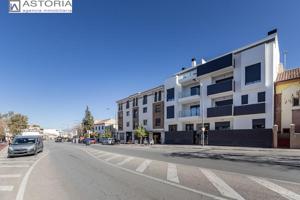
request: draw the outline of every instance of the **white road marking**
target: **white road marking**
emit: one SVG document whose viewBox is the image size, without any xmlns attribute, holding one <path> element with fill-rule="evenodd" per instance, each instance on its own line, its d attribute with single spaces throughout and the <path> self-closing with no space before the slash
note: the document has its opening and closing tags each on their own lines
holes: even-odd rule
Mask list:
<svg viewBox="0 0 300 200">
<path fill-rule="evenodd" d="M 14 187 L 15 186 L 0 186 L 0 191 L 12 191 Z"/>
<path fill-rule="evenodd" d="M 95 157 L 99 158 L 109 155 L 111 155 L 111 153 L 105 153 L 103 154 L 98 155 Z"/>
<path fill-rule="evenodd" d="M 134 159 L 133 157 L 129 157 L 127 158 L 122 161 L 116 164 L 120 166 L 125 164 L 125 163 L 129 162 Z"/>
<path fill-rule="evenodd" d="M 279 194 L 285 198 L 289 199 L 290 200 L 298 200 L 300 199 L 300 195 L 293 192 L 276 184 L 269 181 L 265 179 L 261 178 L 254 177 L 248 176 L 248 178 L 265 187 Z"/>
<path fill-rule="evenodd" d="M 141 176 L 145 178 L 147 178 L 164 184 L 171 185 L 171 186 L 186 190 L 198 194 L 208 197 L 218 200 L 228 200 L 228 199 L 218 196 L 208 193 L 198 190 L 194 189 L 181 185 L 164 180 L 154 177 L 144 174 L 134 171 L 112 163 L 106 162 L 102 160 L 99 160 L 102 162 L 110 166 L 115 167 L 122 170 L 127 172 L 130 173 Z M 97 157 L 90 153 L 89 154 L 90 156 L 95 158 L 96 160 L 97 158 Z"/>
<path fill-rule="evenodd" d="M 167 175 L 167 180 L 170 181 L 177 183 L 179 183 L 179 180 L 177 172 L 177 168 L 175 164 L 169 163 L 168 162 Z"/>
<path fill-rule="evenodd" d="M 21 174 L 3 174 L 5 175 L 0 175 L 0 178 L 17 178 L 21 177 Z"/>
<path fill-rule="evenodd" d="M 7 164 L 22 163 L 32 163 L 35 161 L 24 161 L 16 160 L 12 160 L 6 161 L 8 160 L 4 161 L 1 161 L 0 159 L 0 165 L 3 164 Z"/>
<path fill-rule="evenodd" d="M 150 164 L 152 161 L 153 160 L 147 160 L 149 159 L 146 160 L 142 163 L 140 164 L 136 170 L 138 172 L 143 173 Z"/>
<path fill-rule="evenodd" d="M 204 169 L 200 168 L 201 171 L 207 178 L 216 188 L 222 195 L 230 198 L 239 200 L 243 200 L 245 199 L 241 196 L 233 189 L 220 178 L 215 174 L 211 171 L 207 169 Z"/>
<path fill-rule="evenodd" d="M 109 161 L 119 157 L 122 155 L 113 155 L 113 156 L 106 159 L 105 160 L 105 161 Z"/>
<path fill-rule="evenodd" d="M 46 153 L 38 159 L 36 161 L 29 169 L 26 173 L 24 177 L 23 178 L 18 191 L 17 195 L 16 200 L 23 200 L 25 192 L 25 191 L 28 181 L 30 175 L 35 166 L 37 165 L 39 161 L 48 155 L 48 153 Z"/>
<path fill-rule="evenodd" d="M 0 168 L 24 168 L 29 167 L 29 165 L 0 165 Z"/>
<path fill-rule="evenodd" d="M 94 152 L 94 155 L 99 155 L 105 153 L 101 151 L 96 151 L 98 152 Z"/>
</svg>

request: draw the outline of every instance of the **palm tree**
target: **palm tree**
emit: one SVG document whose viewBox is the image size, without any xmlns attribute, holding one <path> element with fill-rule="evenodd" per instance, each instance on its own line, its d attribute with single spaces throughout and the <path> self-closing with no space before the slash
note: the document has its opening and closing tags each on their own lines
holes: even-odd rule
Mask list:
<svg viewBox="0 0 300 200">
<path fill-rule="evenodd" d="M 135 130 L 135 134 L 140 140 L 140 144 L 142 144 L 143 138 L 144 138 L 149 135 L 148 134 L 148 133 L 144 127 L 140 125 L 141 126 L 137 126 L 139 127 Z"/>
</svg>

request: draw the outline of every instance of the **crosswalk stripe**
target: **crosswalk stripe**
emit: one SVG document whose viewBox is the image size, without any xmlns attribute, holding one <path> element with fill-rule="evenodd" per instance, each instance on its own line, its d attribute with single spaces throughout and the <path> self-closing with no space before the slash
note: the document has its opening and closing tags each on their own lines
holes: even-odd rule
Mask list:
<svg viewBox="0 0 300 200">
<path fill-rule="evenodd" d="M 239 200 L 243 200 L 245 199 L 241 196 L 233 189 L 226 183 L 224 181 L 211 171 L 207 169 L 204 169 L 200 168 L 200 170 L 207 178 L 216 188 L 222 195 L 227 197 Z"/>
<path fill-rule="evenodd" d="M 133 157 L 129 157 L 127 158 L 122 161 L 116 164 L 120 166 L 125 164 L 125 163 L 129 162 L 134 159 Z"/>
<path fill-rule="evenodd" d="M 276 184 L 269 181 L 265 179 L 261 178 L 254 177 L 248 176 L 248 178 L 265 187 L 279 194 L 285 198 L 289 199 L 290 200 L 298 200 L 300 199 L 300 195 L 293 192 Z"/>
<path fill-rule="evenodd" d="M 141 173 L 143 173 L 150 164 L 152 161 L 153 160 L 147 160 L 149 159 L 146 160 L 142 163 L 140 164 L 136 170 L 137 171 Z"/>
<path fill-rule="evenodd" d="M 103 154 L 98 155 L 95 157 L 99 158 L 109 155 L 111 155 L 111 153 L 105 153 Z"/>
<path fill-rule="evenodd" d="M 167 180 L 170 181 L 177 183 L 179 183 L 179 180 L 177 172 L 177 168 L 175 164 L 169 163 L 168 162 L 167 175 Z"/>
<path fill-rule="evenodd" d="M 114 155 L 110 157 L 105 159 L 105 161 L 109 161 L 114 159 L 120 157 L 120 155 Z"/>
<path fill-rule="evenodd" d="M 18 178 L 22 176 L 19 174 L 6 174 L 4 175 L 0 175 L 0 178 Z"/>
<path fill-rule="evenodd" d="M 0 165 L 0 168 L 24 168 L 29 167 L 29 165 Z"/>
<path fill-rule="evenodd" d="M 0 191 L 12 191 L 14 187 L 12 186 L 0 186 Z"/>
</svg>

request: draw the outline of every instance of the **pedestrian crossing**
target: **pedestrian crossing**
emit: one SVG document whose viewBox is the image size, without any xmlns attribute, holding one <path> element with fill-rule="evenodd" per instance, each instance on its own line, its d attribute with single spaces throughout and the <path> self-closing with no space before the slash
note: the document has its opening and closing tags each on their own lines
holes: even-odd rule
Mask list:
<svg viewBox="0 0 300 200">
<path fill-rule="evenodd" d="M 208 194 L 215 193 L 211 195 L 216 195 L 221 199 L 252 200 L 259 199 L 300 200 L 300 185 L 297 183 L 291 183 L 294 187 L 283 186 L 288 183 L 281 182 L 279 186 L 274 180 L 227 172 L 190 166 L 185 166 L 185 165 L 152 160 L 143 158 L 107 152 L 89 147 L 82 149 L 96 158 L 100 160 L 124 169 L 149 177 L 150 176 L 157 179 L 181 186 L 185 188 L 189 188 L 193 191 L 199 191 Z M 191 176 L 188 172 L 193 173 Z M 186 177 L 188 173 L 190 177 Z M 166 169 L 165 171 L 161 169 Z"/>
</svg>

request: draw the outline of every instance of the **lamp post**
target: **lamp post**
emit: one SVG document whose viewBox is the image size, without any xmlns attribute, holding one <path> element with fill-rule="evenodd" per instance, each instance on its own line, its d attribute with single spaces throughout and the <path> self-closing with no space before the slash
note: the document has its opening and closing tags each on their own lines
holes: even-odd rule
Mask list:
<svg viewBox="0 0 300 200">
<path fill-rule="evenodd" d="M 200 81 L 200 86 L 201 90 L 200 92 L 201 98 L 201 102 L 202 118 L 202 126 L 201 130 L 202 130 L 201 134 L 202 146 L 204 146 L 204 133 L 205 129 L 204 124 L 204 106 L 203 95 L 204 97 L 203 92 L 203 85 Z"/>
</svg>

